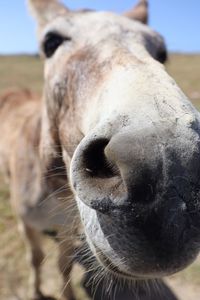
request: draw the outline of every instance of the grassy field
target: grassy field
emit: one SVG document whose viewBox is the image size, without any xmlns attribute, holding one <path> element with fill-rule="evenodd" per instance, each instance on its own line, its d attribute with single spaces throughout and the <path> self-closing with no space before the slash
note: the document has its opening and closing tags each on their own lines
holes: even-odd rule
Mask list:
<svg viewBox="0 0 200 300">
<path fill-rule="evenodd" d="M 174 54 L 170 56 L 169 61 L 167 65 L 167 69 L 168 71 L 176 81 L 183 90 L 189 97 L 190 99 L 197 108 L 200 109 L 200 55 L 186 55 Z"/>
<path fill-rule="evenodd" d="M 0 300 L 27 300 L 28 281 L 29 267 L 26 262 L 25 257 L 25 246 L 23 241 L 20 237 L 17 230 L 17 222 L 10 208 L 8 186 L 0 179 Z M 7 89 L 18 88 L 28 88 L 40 93 L 42 90 L 42 77 L 43 79 L 42 62 L 36 57 L 22 56 L 0 57 L 0 93 Z M 167 66 L 167 70 L 175 79 L 197 108 L 200 109 L 200 55 L 186 55 L 174 54 L 170 56 Z M 168 280 L 169 284 L 175 291 L 181 300 L 196 300 L 200 299 L 200 263 L 198 259 L 194 264 L 184 271 L 174 276 Z M 45 245 L 48 251 L 47 263 L 44 266 L 48 265 L 44 271 L 48 274 L 48 284 L 46 288 L 48 292 L 52 292 L 59 297 L 59 276 L 55 269 L 55 245 L 48 241 Z M 86 297 L 79 292 L 79 300 L 86 300 Z M 78 286 L 77 279 L 76 280 L 76 286 Z"/>
<path fill-rule="evenodd" d="M 33 56 L 0 56 L 0 73 L 1 77 L 0 82 L 0 93 L 7 88 L 27 88 L 32 89 L 37 92 L 42 92 L 42 84 L 43 74 L 42 63 L 37 56 L 31 57 Z"/>
</svg>

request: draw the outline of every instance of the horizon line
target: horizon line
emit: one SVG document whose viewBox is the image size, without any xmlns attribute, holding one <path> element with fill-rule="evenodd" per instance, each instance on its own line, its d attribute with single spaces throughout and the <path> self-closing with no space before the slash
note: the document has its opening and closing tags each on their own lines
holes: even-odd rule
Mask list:
<svg viewBox="0 0 200 300">
<path fill-rule="evenodd" d="M 20 52 L 0 52 L 0 56 L 40 56 L 40 53 L 37 51 L 30 51 L 32 52 L 26 51 L 22 52 L 24 51 Z M 200 55 L 200 50 L 198 51 L 194 51 L 190 50 L 192 51 L 175 50 L 168 50 L 168 53 L 171 54 L 177 54 L 194 55 Z"/>
</svg>

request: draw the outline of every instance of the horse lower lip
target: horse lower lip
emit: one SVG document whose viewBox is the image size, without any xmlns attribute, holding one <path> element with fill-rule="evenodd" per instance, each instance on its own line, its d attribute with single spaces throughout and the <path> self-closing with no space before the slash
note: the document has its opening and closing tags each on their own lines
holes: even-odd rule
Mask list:
<svg viewBox="0 0 200 300">
<path fill-rule="evenodd" d="M 135 276 L 131 274 L 129 274 L 120 270 L 117 266 L 114 266 L 110 260 L 104 255 L 100 249 L 98 249 L 98 253 L 97 258 L 103 267 L 111 273 L 115 273 L 114 274 L 127 279 L 132 280 L 142 280 L 142 278 L 140 277 Z"/>
<path fill-rule="evenodd" d="M 109 258 L 107 258 L 101 250 L 98 250 L 98 253 L 97 258 L 99 262 L 103 267 L 104 269 L 110 273 L 115 275 L 116 276 L 123 278 L 127 280 L 134 281 L 138 281 L 151 280 L 161 278 L 166 275 L 158 274 L 140 274 L 139 276 L 131 274 L 121 270 L 116 266 L 113 265 Z M 175 272 L 171 272 L 167 274 L 170 275 L 174 273 L 179 271 L 181 269 L 177 269 Z"/>
</svg>

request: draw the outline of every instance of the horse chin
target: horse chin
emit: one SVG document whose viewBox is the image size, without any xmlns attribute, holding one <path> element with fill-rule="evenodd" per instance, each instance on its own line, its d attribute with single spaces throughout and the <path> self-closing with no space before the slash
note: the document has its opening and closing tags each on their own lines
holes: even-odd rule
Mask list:
<svg viewBox="0 0 200 300">
<path fill-rule="evenodd" d="M 94 245 L 92 241 L 88 241 L 89 246 L 98 263 L 103 269 L 106 272 L 112 276 L 126 280 L 131 281 L 139 281 L 154 280 L 161 279 L 167 276 L 170 276 L 180 271 L 186 267 L 185 265 L 180 265 L 175 267 L 169 267 L 165 269 L 163 268 L 158 270 L 158 269 L 152 267 L 152 272 L 149 272 L 149 270 L 144 271 L 140 273 L 134 271 L 126 268 L 126 265 L 121 262 L 121 264 L 115 262 L 115 259 L 110 258 L 106 253 L 98 247 L 99 246 Z M 141 268 L 145 267 L 141 265 Z"/>
<path fill-rule="evenodd" d="M 159 274 L 158 273 L 146 274 L 141 274 L 139 275 L 122 270 L 117 266 L 100 250 L 98 250 L 98 254 L 96 254 L 96 258 L 98 262 L 103 268 L 106 271 L 112 275 L 113 275 L 116 277 L 124 279 L 130 281 L 138 281 L 153 280 L 160 279 L 164 277 L 169 276 L 179 271 L 183 268 L 180 268 L 180 270 L 175 270 L 167 272 L 168 271 L 164 272 L 164 271 Z"/>
<path fill-rule="evenodd" d="M 120 278 L 122 278 L 130 280 L 139 280 L 140 278 L 133 275 L 120 270 L 119 267 L 115 266 L 107 256 L 99 249 L 97 250 L 98 254 L 96 252 L 96 258 L 98 262 L 103 268 L 104 270 L 109 272 L 111 274 Z"/>
</svg>

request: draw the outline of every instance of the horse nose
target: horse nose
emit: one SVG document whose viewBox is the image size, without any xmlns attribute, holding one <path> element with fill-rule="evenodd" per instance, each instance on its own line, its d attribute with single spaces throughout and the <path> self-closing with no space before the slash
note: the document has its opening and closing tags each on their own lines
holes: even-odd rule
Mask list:
<svg viewBox="0 0 200 300">
<path fill-rule="evenodd" d="M 136 137 L 130 134 L 118 134 L 110 139 L 103 138 L 91 139 L 88 143 L 84 143 L 76 154 L 72 164 L 71 175 L 73 186 L 79 198 L 88 205 L 105 213 L 122 206 L 129 202 L 148 204 L 154 201 L 158 183 L 161 177 L 162 169 L 162 160 L 159 154 L 160 152 L 158 144 L 156 142 L 156 137 L 149 136 L 143 137 Z"/>
<path fill-rule="evenodd" d="M 158 185 L 162 178 L 163 168 L 162 145 L 158 141 L 156 135 L 140 133 L 136 135 L 128 133 L 119 134 L 113 137 L 108 144 L 105 149 L 105 154 L 108 160 L 117 166 L 120 173 L 122 179 L 126 186 L 128 199 L 135 204 L 138 202 L 142 204 L 147 204 L 152 203 L 155 199 L 156 190 L 158 189 Z"/>
</svg>

